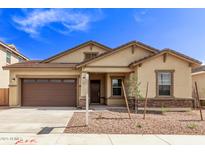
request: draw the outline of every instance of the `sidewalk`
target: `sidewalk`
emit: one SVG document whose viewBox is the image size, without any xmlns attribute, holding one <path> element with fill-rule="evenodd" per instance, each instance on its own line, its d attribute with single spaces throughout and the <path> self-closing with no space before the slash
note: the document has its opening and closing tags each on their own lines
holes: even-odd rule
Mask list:
<svg viewBox="0 0 205 154">
<path fill-rule="evenodd" d="M 130 145 L 128 144 L 135 145 L 179 145 L 183 144 L 187 145 L 198 144 L 205 144 L 205 136 L 183 135 L 128 135 L 106 134 L 47 134 L 39 135 L 33 134 L 11 133 L 0 133 L 0 145 L 5 144 L 13 145 L 16 144 L 33 144 L 48 145 L 52 144 L 77 145 Z"/>
</svg>

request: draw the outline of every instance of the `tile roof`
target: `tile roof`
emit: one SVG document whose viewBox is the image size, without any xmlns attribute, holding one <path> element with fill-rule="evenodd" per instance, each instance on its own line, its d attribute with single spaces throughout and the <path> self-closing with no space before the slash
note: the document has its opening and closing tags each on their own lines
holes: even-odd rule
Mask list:
<svg viewBox="0 0 205 154">
<path fill-rule="evenodd" d="M 40 63 L 40 60 L 30 60 L 32 61 L 27 61 L 13 64 L 2 67 L 5 69 L 10 68 L 76 68 L 74 67 L 78 64 L 74 63 Z"/>
<path fill-rule="evenodd" d="M 131 44 L 134 44 L 145 47 L 153 51 L 153 53 L 156 53 L 160 51 L 159 49 L 154 48 L 139 41 L 137 41 L 133 40 L 135 41 L 131 41 L 127 43 L 126 43 L 115 48 L 112 50 L 116 50 L 127 46 Z"/>
<path fill-rule="evenodd" d="M 195 62 L 199 64 L 203 63 L 202 62 L 191 57 L 181 53 L 182 52 L 178 52 L 172 49 L 166 48 L 162 50 L 162 52 L 165 51 L 169 51 L 173 53 L 175 53 L 175 54 L 190 60 Z"/>
<path fill-rule="evenodd" d="M 195 59 L 185 55 L 174 50 L 170 49 L 164 49 L 162 50 L 157 54 L 145 57 L 141 59 L 135 61 L 129 64 L 129 66 L 133 66 L 143 62 L 151 58 L 152 57 L 153 57 L 166 53 L 171 53 L 177 55 L 178 55 L 178 56 L 193 62 L 194 63 L 201 64 L 201 62 Z"/>
<path fill-rule="evenodd" d="M 192 69 L 192 73 L 205 72 L 205 65 L 202 65 L 202 66 L 195 68 Z"/>
<path fill-rule="evenodd" d="M 191 61 L 192 63 L 201 64 L 201 62 L 195 59 L 190 57 L 171 49 L 164 49 L 160 51 L 161 50 L 156 49 L 138 41 L 132 41 L 124 44 L 112 49 L 101 44 L 97 42 L 93 41 L 88 41 L 75 47 L 60 53 L 47 59 L 42 61 L 38 60 L 36 60 L 24 62 L 13 64 L 6 66 L 4 66 L 5 70 L 7 68 L 73 68 L 77 67 L 77 68 L 87 64 L 88 63 L 98 59 L 99 58 L 106 56 L 107 56 L 116 52 L 125 47 L 132 46 L 132 45 L 141 46 L 150 50 L 153 54 L 149 56 L 133 62 L 128 66 L 138 65 L 137 64 L 147 60 L 148 59 L 162 54 L 165 53 L 175 54 L 175 55 L 180 57 L 188 61 Z M 72 51 L 77 48 L 88 44 L 90 43 L 96 44 L 98 45 L 108 49 L 108 52 L 105 52 L 91 59 L 84 61 L 80 63 L 46 63 L 51 59 L 65 54 L 68 52 Z"/>
</svg>

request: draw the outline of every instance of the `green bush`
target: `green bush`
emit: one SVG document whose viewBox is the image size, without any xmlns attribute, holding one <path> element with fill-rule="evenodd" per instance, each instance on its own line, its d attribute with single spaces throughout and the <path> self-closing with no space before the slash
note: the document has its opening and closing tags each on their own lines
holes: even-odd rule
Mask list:
<svg viewBox="0 0 205 154">
<path fill-rule="evenodd" d="M 188 125 L 187 123 L 187 128 L 192 129 L 198 128 L 197 127 L 198 125 L 194 123 L 189 123 Z"/>
</svg>

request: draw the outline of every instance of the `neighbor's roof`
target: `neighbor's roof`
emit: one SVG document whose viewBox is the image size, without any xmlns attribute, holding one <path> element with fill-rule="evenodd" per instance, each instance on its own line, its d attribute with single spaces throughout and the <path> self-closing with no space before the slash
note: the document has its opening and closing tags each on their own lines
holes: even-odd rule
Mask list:
<svg viewBox="0 0 205 154">
<path fill-rule="evenodd" d="M 0 40 L 0 45 L 5 48 L 9 51 L 16 55 L 21 57 L 22 58 L 26 60 L 29 60 L 29 58 L 28 58 L 22 54 L 17 50 L 16 50 L 10 46 L 6 44 L 1 41 Z"/>
<path fill-rule="evenodd" d="M 139 46 L 148 50 L 154 54 L 158 53 L 159 51 L 159 50 L 150 46 L 144 44 L 144 43 L 137 41 L 132 41 L 127 43 L 126 43 L 117 47 L 112 49 L 112 51 L 103 53 L 93 58 L 86 61 L 84 61 L 78 64 L 77 67 L 80 67 L 92 62 L 97 60 L 106 56 L 108 56 L 117 52 L 121 50 L 122 49 L 135 45 L 135 46 Z"/>
<path fill-rule="evenodd" d="M 82 48 L 90 44 L 91 45 L 95 45 L 108 51 L 111 51 L 112 49 L 102 44 L 95 41 L 89 40 L 91 41 L 88 41 L 76 46 L 65 51 L 61 52 L 60 53 L 46 59 L 41 61 L 42 63 L 44 62 L 48 62 L 55 59 L 63 56 L 67 54 L 69 54 L 75 51 L 80 48 Z"/>
<path fill-rule="evenodd" d="M 131 65 L 128 66 L 135 66 L 144 62 L 151 59 L 159 56 L 165 53 L 170 53 L 168 54 L 174 55 L 179 58 L 189 62 L 192 63 L 197 64 L 201 64 L 201 62 L 195 59 L 185 55 L 174 50 L 170 49 L 166 48 L 168 49 L 164 49 L 160 51 L 162 52 L 158 52 L 160 53 L 154 55 L 148 56 L 139 60 L 135 61 L 129 64 Z"/>
<path fill-rule="evenodd" d="M 33 60 L 29 61 L 21 62 L 9 65 L 3 67 L 4 69 L 17 68 L 76 68 L 74 67 L 78 64 L 74 63 L 39 63 L 42 61 L 38 60 Z"/>
</svg>

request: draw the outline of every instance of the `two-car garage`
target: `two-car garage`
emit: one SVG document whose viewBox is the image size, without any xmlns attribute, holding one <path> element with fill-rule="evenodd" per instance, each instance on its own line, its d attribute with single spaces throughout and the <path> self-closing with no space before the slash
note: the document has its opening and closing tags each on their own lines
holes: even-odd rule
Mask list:
<svg viewBox="0 0 205 154">
<path fill-rule="evenodd" d="M 21 94 L 22 106 L 49 106 L 62 107 L 66 106 L 75 107 L 76 105 L 77 92 L 76 79 L 22 79 L 22 88 Z"/>
</svg>

